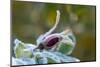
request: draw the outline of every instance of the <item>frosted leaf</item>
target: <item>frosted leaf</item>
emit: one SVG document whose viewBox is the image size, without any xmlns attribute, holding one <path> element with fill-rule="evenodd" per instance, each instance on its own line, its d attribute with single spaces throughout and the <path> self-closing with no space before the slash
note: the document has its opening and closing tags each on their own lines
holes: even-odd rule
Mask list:
<svg viewBox="0 0 100 67">
<path fill-rule="evenodd" d="M 24 46 L 24 43 L 17 39 L 14 40 L 14 45 L 15 43 L 14 49 L 18 48 L 20 44 L 21 45 Z"/>
<path fill-rule="evenodd" d="M 33 55 L 33 50 L 37 47 L 35 45 L 27 43 L 26 42 L 23 50 L 23 57 L 31 58 Z"/>
<path fill-rule="evenodd" d="M 17 60 L 16 58 L 12 57 L 12 65 L 19 65 L 24 64 L 21 60 Z"/>
<path fill-rule="evenodd" d="M 33 49 L 37 48 L 36 47 L 35 45 L 27 43 L 24 43 L 17 39 L 15 39 L 14 42 L 15 46 L 14 47 L 14 53 L 17 59 L 18 58 L 24 57 L 31 58 L 33 54 Z"/>
<path fill-rule="evenodd" d="M 38 64 L 47 64 L 47 58 L 45 57 L 38 57 Z"/>
<path fill-rule="evenodd" d="M 26 49 L 30 49 L 31 50 L 36 48 L 37 46 L 35 44 L 25 43 L 24 49 L 25 48 Z"/>
<path fill-rule="evenodd" d="M 72 46 L 72 45 L 69 41 L 68 43 L 65 39 L 65 41 L 61 41 L 56 48 L 56 52 L 57 51 L 64 54 L 68 55 L 71 54 L 74 48 L 74 46 Z"/>
<path fill-rule="evenodd" d="M 72 31 L 68 29 L 69 30 L 66 30 L 60 33 L 62 37 L 62 40 L 59 42 L 57 48 L 56 46 L 56 51 L 57 51 L 64 54 L 68 55 L 71 54 L 76 44 L 76 40 L 74 35 L 73 35 Z"/>
<path fill-rule="evenodd" d="M 34 58 L 22 58 L 23 61 L 27 63 L 24 65 L 32 64 L 36 64 L 36 62 Z"/>
<path fill-rule="evenodd" d="M 58 52 L 55 52 L 56 55 L 60 57 L 58 58 L 60 58 L 62 62 L 80 62 L 80 60 L 74 57 L 69 56 L 62 54 Z"/>
<path fill-rule="evenodd" d="M 70 30 L 72 29 L 68 29 L 64 30 L 64 31 L 60 33 L 63 38 L 63 40 L 69 41 L 71 43 L 73 44 L 71 45 L 75 46 L 76 42 L 76 39 L 72 31 Z"/>
<path fill-rule="evenodd" d="M 23 65 L 27 63 L 25 62 L 21 59 L 16 58 L 12 58 L 12 63 L 13 67 L 15 65 Z"/>
<path fill-rule="evenodd" d="M 52 52 L 49 51 L 43 51 L 43 54 L 45 57 L 50 58 L 52 60 L 52 63 L 60 63 L 61 61 L 60 61 L 59 57 Z M 50 62 L 47 62 L 50 63 Z M 48 61 L 50 61 L 48 60 Z"/>
<path fill-rule="evenodd" d="M 21 57 L 23 52 L 22 50 L 24 49 L 24 43 L 17 39 L 15 39 L 14 42 L 15 46 L 14 47 L 14 53 L 17 58 Z"/>
<path fill-rule="evenodd" d="M 47 64 L 47 58 L 41 53 L 43 52 L 36 52 L 35 54 L 34 52 L 34 56 L 36 63 L 37 64 Z"/>
<path fill-rule="evenodd" d="M 20 59 L 12 57 L 12 66 L 19 65 L 27 65 L 32 64 L 36 64 L 35 60 L 34 59 L 34 58 L 29 59 L 31 58 L 18 58 Z"/>
</svg>

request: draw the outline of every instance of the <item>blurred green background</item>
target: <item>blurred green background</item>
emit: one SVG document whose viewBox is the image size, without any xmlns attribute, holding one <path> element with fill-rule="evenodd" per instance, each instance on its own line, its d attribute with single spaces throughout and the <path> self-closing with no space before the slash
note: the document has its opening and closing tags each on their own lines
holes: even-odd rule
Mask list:
<svg viewBox="0 0 100 67">
<path fill-rule="evenodd" d="M 14 36 L 18 38 L 19 39 L 24 42 L 29 43 L 35 44 L 36 43 L 36 39 L 39 35 L 44 33 L 46 32 L 54 25 L 56 17 L 56 10 L 60 10 L 61 14 L 60 22 L 55 32 L 60 32 L 67 28 L 67 27 L 71 27 L 75 35 L 77 42 L 76 46 L 72 54 L 72 56 L 74 56 L 78 58 L 82 61 L 95 61 L 96 59 L 96 33 L 95 29 L 96 23 L 96 7 L 94 6 L 84 5 L 80 5 L 64 4 L 47 3 L 31 2 L 26 2 L 16 1 L 12 1 L 12 12 L 11 10 L 12 18 L 12 23 L 11 21 L 12 27 L 12 36 Z"/>
</svg>

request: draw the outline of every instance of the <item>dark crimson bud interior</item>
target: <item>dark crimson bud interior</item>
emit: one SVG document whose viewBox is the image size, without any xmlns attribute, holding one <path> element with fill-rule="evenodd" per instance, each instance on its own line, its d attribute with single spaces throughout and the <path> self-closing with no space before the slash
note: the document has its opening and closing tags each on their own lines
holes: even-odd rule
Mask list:
<svg viewBox="0 0 100 67">
<path fill-rule="evenodd" d="M 59 38 L 57 37 L 53 38 L 52 38 L 48 41 L 46 46 L 49 47 L 51 47 L 55 45 L 59 40 Z"/>
</svg>

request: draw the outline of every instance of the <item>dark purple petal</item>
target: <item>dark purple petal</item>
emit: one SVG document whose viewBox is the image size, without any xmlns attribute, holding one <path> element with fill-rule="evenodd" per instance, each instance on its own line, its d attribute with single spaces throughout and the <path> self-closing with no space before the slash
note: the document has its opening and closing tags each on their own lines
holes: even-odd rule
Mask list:
<svg viewBox="0 0 100 67">
<path fill-rule="evenodd" d="M 46 46 L 49 47 L 51 47 L 55 45 L 59 40 L 59 38 L 57 37 L 53 38 L 52 38 L 48 41 Z"/>
</svg>

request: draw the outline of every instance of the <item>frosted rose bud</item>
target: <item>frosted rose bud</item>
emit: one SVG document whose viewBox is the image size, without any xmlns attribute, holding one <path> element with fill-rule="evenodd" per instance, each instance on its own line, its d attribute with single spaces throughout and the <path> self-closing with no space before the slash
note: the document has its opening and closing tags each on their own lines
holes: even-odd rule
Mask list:
<svg viewBox="0 0 100 67">
<path fill-rule="evenodd" d="M 53 33 L 56 28 L 59 22 L 60 16 L 60 11 L 58 10 L 55 12 L 57 13 L 56 18 L 55 24 L 54 25 L 49 31 L 44 34 L 39 36 L 37 40 L 37 44 L 39 49 L 41 50 L 42 49 L 51 49 L 51 48 L 55 46 L 53 45 L 55 45 L 61 40 L 61 36 L 58 34 L 60 33 L 52 34 L 52 31 Z"/>
<path fill-rule="evenodd" d="M 43 49 L 47 49 L 47 50 L 52 48 L 58 44 L 56 43 L 59 43 L 62 39 L 62 37 L 60 35 L 56 33 L 57 34 L 52 34 L 44 38 L 42 42 L 40 44 L 38 48 Z"/>
</svg>

